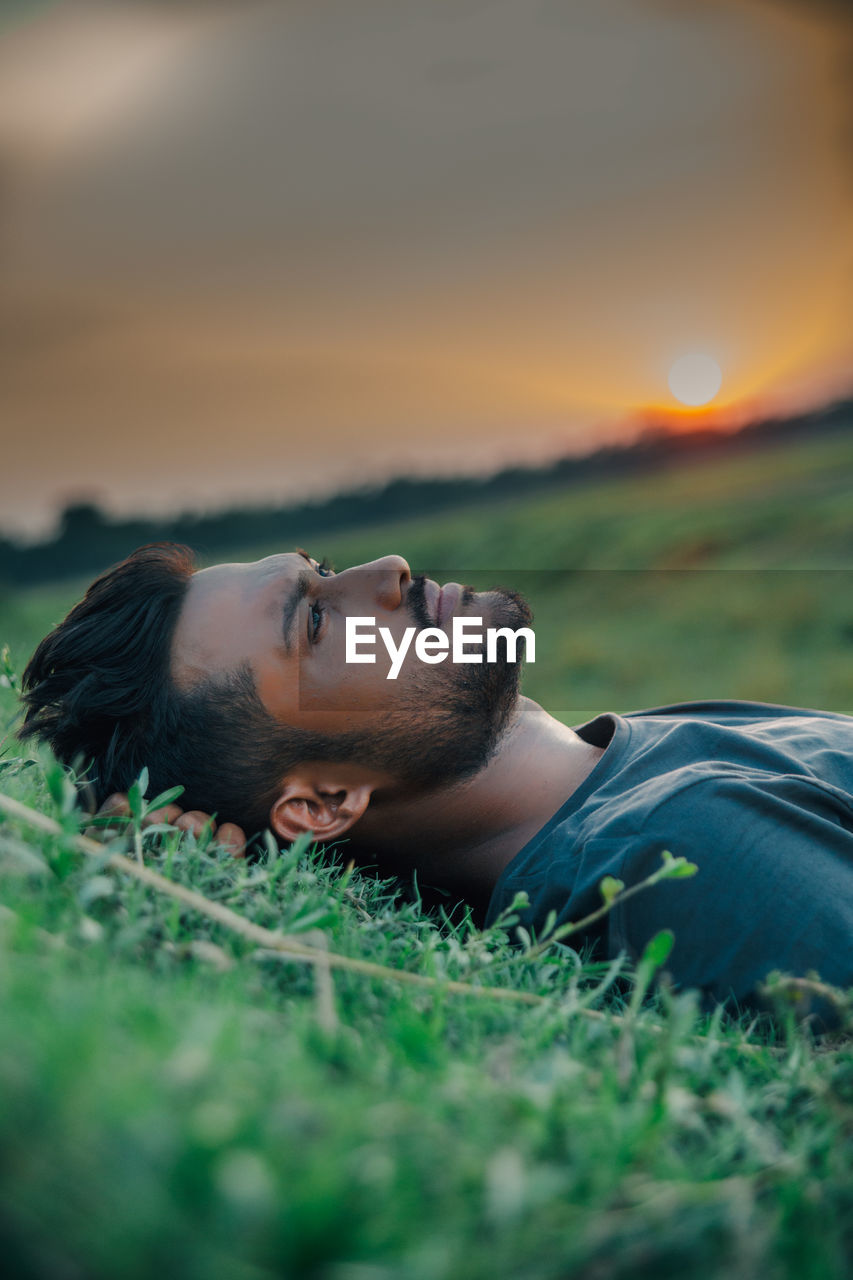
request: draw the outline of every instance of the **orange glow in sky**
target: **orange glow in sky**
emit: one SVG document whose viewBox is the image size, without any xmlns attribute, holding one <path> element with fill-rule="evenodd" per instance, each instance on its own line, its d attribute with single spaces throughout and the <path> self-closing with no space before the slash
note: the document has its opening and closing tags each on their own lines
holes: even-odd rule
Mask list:
<svg viewBox="0 0 853 1280">
<path fill-rule="evenodd" d="M 332 0 L 322 6 L 66 2 L 19 5 L 0 26 L 0 166 L 6 191 L 0 258 L 0 528 L 44 529 L 63 500 L 85 492 L 115 510 L 177 510 L 233 501 L 298 499 L 407 470 L 470 472 L 592 447 L 652 420 L 730 425 L 753 410 L 792 410 L 850 389 L 853 195 L 846 138 L 850 99 L 842 55 L 852 30 L 839 11 L 793 0 L 700 0 L 686 7 L 642 0 L 479 6 L 399 6 L 391 0 Z M 674 364 L 689 352 L 713 355 L 723 380 L 707 409 L 680 410 L 668 383 Z"/>
</svg>

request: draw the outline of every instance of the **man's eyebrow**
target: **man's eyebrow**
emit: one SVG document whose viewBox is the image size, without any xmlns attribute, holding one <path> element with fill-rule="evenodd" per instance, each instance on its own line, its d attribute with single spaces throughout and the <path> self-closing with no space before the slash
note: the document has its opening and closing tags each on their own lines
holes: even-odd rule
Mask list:
<svg viewBox="0 0 853 1280">
<path fill-rule="evenodd" d="M 282 631 L 286 650 L 289 656 L 292 652 L 292 630 L 298 611 L 299 605 L 307 593 L 311 580 L 311 573 L 304 571 L 298 574 L 296 582 L 285 600 L 282 613 Z"/>
</svg>

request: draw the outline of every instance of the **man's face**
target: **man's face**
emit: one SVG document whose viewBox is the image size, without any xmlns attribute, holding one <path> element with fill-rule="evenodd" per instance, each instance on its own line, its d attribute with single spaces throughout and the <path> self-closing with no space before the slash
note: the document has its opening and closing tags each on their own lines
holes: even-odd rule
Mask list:
<svg viewBox="0 0 853 1280">
<path fill-rule="evenodd" d="M 450 637 L 454 616 L 482 617 L 482 628 L 528 624 L 531 612 L 521 599 L 504 590 L 478 593 L 451 582 L 443 586 L 422 577 L 413 578 L 406 560 L 393 555 L 336 574 L 299 550 L 255 562 L 217 565 L 193 575 L 175 634 L 172 653 L 173 675 L 179 687 L 189 687 L 204 678 L 223 677 L 248 665 L 264 708 L 280 724 L 325 735 L 363 734 L 365 751 L 384 763 L 397 763 L 407 774 L 469 771 L 486 757 L 518 698 L 518 666 L 508 663 L 454 664 L 450 658 L 432 666 L 419 661 L 412 642 L 396 680 L 387 679 L 391 661 L 377 628 L 387 627 L 398 647 L 407 628 L 437 627 Z M 376 618 L 375 664 L 346 663 L 346 618 Z"/>
</svg>

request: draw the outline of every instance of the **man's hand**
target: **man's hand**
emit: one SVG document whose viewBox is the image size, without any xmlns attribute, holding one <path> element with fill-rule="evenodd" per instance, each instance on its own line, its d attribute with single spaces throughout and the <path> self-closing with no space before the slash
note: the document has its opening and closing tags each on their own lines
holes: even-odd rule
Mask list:
<svg viewBox="0 0 853 1280">
<path fill-rule="evenodd" d="M 235 823 L 224 823 L 218 827 L 211 815 L 198 810 L 184 811 L 176 804 L 171 804 L 163 808 L 150 812 L 142 820 L 143 827 L 165 824 L 184 831 L 191 831 L 197 838 L 208 826 L 217 845 L 225 848 L 236 858 L 244 858 L 247 844 L 245 832 Z M 127 794 L 117 792 L 106 800 L 95 815 L 97 819 L 113 818 L 118 819 L 131 817 Z M 87 829 L 86 834 L 94 838 L 102 834 L 105 828 L 100 826 Z"/>
</svg>

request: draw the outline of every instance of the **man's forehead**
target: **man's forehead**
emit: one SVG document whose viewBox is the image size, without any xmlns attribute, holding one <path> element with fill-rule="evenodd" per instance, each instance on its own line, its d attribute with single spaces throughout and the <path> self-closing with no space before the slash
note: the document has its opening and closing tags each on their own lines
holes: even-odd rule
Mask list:
<svg viewBox="0 0 853 1280">
<path fill-rule="evenodd" d="M 256 561 L 220 563 L 198 571 L 192 575 L 176 626 L 172 647 L 172 674 L 179 684 L 190 684 L 207 674 L 230 670 L 251 661 L 257 648 L 267 642 L 270 617 L 280 605 L 276 584 L 292 581 L 305 566 L 304 557 L 296 552 L 285 552 Z"/>
</svg>

